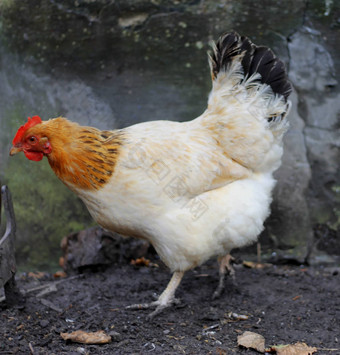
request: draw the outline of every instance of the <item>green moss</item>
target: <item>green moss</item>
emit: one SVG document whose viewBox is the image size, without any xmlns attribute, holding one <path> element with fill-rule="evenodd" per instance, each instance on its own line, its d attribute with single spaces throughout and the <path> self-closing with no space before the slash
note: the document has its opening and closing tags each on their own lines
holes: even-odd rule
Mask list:
<svg viewBox="0 0 340 355">
<path fill-rule="evenodd" d="M 27 263 L 35 267 L 46 267 L 50 262 L 58 260 L 60 253 L 60 241 L 62 237 L 68 234 L 81 229 L 93 223 L 87 211 L 80 201 L 56 178 L 50 168 L 46 158 L 38 163 L 27 160 L 23 154 L 10 159 L 5 176 L 5 180 L 12 192 L 13 202 L 17 220 L 17 258 L 20 263 Z"/>
<path fill-rule="evenodd" d="M 16 257 L 20 268 L 49 269 L 57 264 L 61 254 L 60 247 L 60 242 L 63 237 L 71 233 L 85 228 L 94 223 L 84 205 L 71 191 L 58 180 L 51 169 L 46 158 L 39 162 L 28 161 L 22 153 L 3 162 L 0 175 L 2 182 L 9 186 L 12 196 L 17 223 Z M 10 140 L 22 122 L 24 108 L 19 104 L 13 106 L 6 116 L 6 120 L 2 120 L 0 137 L 3 144 L 2 154 L 8 156 L 7 148 L 10 144 Z"/>
</svg>

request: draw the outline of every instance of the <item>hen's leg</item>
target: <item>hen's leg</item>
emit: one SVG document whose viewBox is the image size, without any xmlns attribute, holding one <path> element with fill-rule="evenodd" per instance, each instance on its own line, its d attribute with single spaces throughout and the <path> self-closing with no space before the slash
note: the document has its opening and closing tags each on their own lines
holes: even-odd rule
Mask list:
<svg viewBox="0 0 340 355">
<path fill-rule="evenodd" d="M 166 308 L 174 304 L 178 304 L 179 300 L 175 298 L 175 292 L 181 281 L 183 277 L 184 272 L 175 271 L 172 277 L 166 288 L 159 297 L 156 301 L 150 303 L 140 304 L 136 304 L 125 307 L 128 309 L 142 309 L 157 308 L 147 317 L 151 318 L 160 313 Z"/>
<path fill-rule="evenodd" d="M 218 286 L 213 295 L 213 299 L 219 298 L 221 295 L 224 289 L 225 285 L 225 276 L 227 272 L 232 278 L 233 282 L 235 282 L 235 271 L 232 265 L 232 263 L 235 259 L 229 254 L 225 255 L 225 256 L 218 259 L 219 265 L 219 282 Z"/>
</svg>

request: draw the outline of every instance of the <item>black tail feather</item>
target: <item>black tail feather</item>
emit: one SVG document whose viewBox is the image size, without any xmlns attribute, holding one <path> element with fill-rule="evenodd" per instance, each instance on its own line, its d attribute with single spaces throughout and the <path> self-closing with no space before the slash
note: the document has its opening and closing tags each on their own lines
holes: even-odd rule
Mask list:
<svg viewBox="0 0 340 355">
<path fill-rule="evenodd" d="M 259 73 L 261 76 L 261 82 L 271 86 L 274 93 L 281 95 L 287 100 L 291 92 L 291 85 L 288 79 L 284 64 L 280 59 L 275 56 L 271 49 L 263 46 L 257 46 L 250 41 L 247 37 L 241 36 L 235 32 L 231 32 L 220 37 L 215 46 L 214 52 L 211 56 L 211 61 L 212 75 L 214 79 L 221 70 L 227 70 L 234 59 L 237 56 L 243 55 L 241 62 L 244 73 L 244 81 L 255 73 Z"/>
</svg>

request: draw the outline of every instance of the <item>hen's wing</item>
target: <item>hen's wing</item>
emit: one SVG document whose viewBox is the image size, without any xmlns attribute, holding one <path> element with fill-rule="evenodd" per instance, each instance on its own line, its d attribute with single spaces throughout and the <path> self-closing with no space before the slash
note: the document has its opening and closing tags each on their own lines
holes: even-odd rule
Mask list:
<svg viewBox="0 0 340 355">
<path fill-rule="evenodd" d="M 155 121 L 128 127 L 126 137 L 130 137 L 125 142 L 126 151 L 123 159 L 123 167 L 130 169 L 136 169 L 134 173 L 139 172 L 139 179 L 146 180 L 151 179 L 158 186 L 166 189 L 173 194 L 173 198 L 179 198 L 185 196 L 192 198 L 205 192 L 225 185 L 235 180 L 248 176 L 251 171 L 227 159 L 215 138 L 211 136 L 209 132 L 193 121 L 184 123 L 165 121 Z"/>
</svg>

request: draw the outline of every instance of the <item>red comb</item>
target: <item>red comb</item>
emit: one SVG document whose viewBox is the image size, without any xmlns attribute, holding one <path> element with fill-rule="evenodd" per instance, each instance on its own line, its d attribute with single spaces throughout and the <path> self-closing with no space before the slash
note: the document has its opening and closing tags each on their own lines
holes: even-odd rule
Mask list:
<svg viewBox="0 0 340 355">
<path fill-rule="evenodd" d="M 38 116 L 33 116 L 32 118 L 28 117 L 28 121 L 23 125 L 19 128 L 12 142 L 13 145 L 15 145 L 21 141 L 26 130 L 38 124 L 42 123 L 42 121 L 40 117 Z"/>
</svg>

